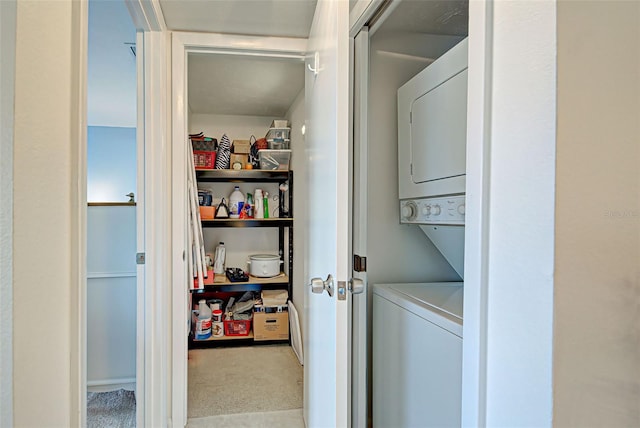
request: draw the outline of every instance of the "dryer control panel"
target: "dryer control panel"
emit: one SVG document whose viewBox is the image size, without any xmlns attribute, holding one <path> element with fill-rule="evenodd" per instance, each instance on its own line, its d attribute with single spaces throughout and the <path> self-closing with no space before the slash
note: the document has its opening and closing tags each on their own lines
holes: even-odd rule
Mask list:
<svg viewBox="0 0 640 428">
<path fill-rule="evenodd" d="M 454 196 L 450 196 L 426 198 L 410 199 L 400 201 L 400 222 L 410 224 L 461 225 L 465 225 L 465 195 L 458 195 Z"/>
</svg>

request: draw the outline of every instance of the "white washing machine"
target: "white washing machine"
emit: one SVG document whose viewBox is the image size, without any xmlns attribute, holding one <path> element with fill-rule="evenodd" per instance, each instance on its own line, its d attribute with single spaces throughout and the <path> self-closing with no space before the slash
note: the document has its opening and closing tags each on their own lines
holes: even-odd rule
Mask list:
<svg viewBox="0 0 640 428">
<path fill-rule="evenodd" d="M 373 427 L 459 427 L 461 422 L 463 293 L 463 282 L 438 283 L 378 284 L 373 286 Z"/>
</svg>

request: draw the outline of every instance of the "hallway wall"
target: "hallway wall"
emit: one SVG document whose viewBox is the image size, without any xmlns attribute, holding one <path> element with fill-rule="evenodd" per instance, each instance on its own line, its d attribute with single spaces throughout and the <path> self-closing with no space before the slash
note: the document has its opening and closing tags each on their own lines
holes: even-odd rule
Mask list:
<svg viewBox="0 0 640 428">
<path fill-rule="evenodd" d="M 14 332 L 14 426 L 76 426 L 79 422 L 80 407 L 77 387 L 83 362 L 78 360 L 79 350 L 78 320 L 79 316 L 78 292 L 81 279 L 78 275 L 81 250 L 79 232 L 83 219 L 81 215 L 85 190 L 77 187 L 84 170 L 80 172 L 80 86 L 83 80 L 80 65 L 85 55 L 80 44 L 82 23 L 86 21 L 83 3 L 68 0 L 55 2 L 19 1 L 17 5 L 14 153 L 14 277 L 13 288 Z"/>
<path fill-rule="evenodd" d="M 640 3 L 627 1 L 591 2 L 560 1 L 557 5 L 558 15 L 558 112 L 556 205 L 554 343 L 554 426 L 600 426 L 617 427 L 640 426 L 640 282 L 640 144 Z"/>
</svg>

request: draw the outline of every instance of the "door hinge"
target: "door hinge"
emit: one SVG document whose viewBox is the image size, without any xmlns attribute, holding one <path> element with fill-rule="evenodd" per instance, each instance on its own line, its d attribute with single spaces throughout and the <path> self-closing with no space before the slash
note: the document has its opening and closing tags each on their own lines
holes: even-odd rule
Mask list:
<svg viewBox="0 0 640 428">
<path fill-rule="evenodd" d="M 136 264 L 140 265 L 144 265 L 145 263 L 145 253 L 143 252 L 139 253 L 136 253 Z"/>
<path fill-rule="evenodd" d="M 412 113 L 410 110 L 410 120 L 409 121 L 411 125 L 412 123 Z"/>
<path fill-rule="evenodd" d="M 353 267 L 354 271 L 359 272 L 366 272 L 367 268 L 366 264 L 367 260 L 366 257 L 364 257 L 354 254 L 353 259 Z"/>
</svg>

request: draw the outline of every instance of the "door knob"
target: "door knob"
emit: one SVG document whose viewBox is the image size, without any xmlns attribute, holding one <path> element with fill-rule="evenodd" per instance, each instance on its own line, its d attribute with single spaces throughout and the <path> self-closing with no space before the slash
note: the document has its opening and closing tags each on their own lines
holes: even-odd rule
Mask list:
<svg viewBox="0 0 640 428">
<path fill-rule="evenodd" d="M 325 281 L 320 278 L 312 278 L 310 284 L 312 292 L 318 294 L 322 294 L 325 289 L 331 298 L 332 297 L 334 288 L 334 282 L 333 278 L 330 273 Z"/>
<path fill-rule="evenodd" d="M 362 294 L 365 288 L 365 285 L 363 280 L 358 278 L 351 278 L 349 281 L 349 290 L 350 290 L 352 294 Z"/>
</svg>

